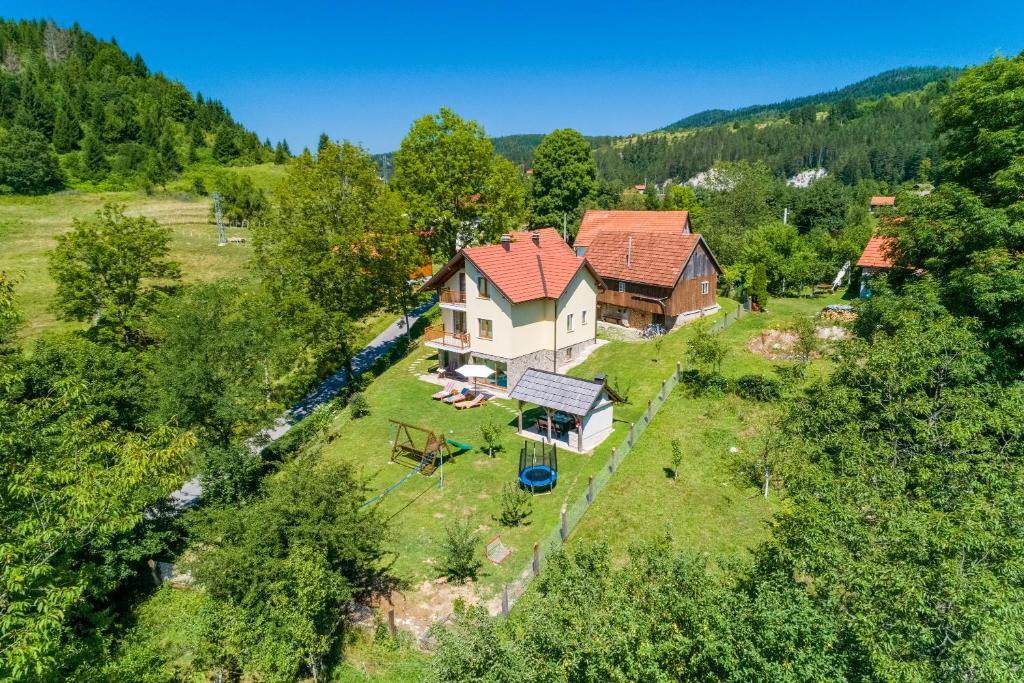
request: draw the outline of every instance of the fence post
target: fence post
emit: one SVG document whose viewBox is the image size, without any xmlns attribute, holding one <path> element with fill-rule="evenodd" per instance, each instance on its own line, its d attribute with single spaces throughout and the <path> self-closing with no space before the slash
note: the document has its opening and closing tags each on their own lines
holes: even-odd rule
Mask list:
<svg viewBox="0 0 1024 683">
<path fill-rule="evenodd" d="M 502 614 L 507 617 L 509 612 L 509 603 L 508 588 L 507 584 L 503 584 L 502 593 Z"/>
<path fill-rule="evenodd" d="M 681 381 L 681 362 L 677 360 L 676 367 L 676 380 L 677 382 Z"/>
<path fill-rule="evenodd" d="M 588 485 L 587 500 L 588 504 L 592 503 L 593 499 L 593 476 L 588 477 Z"/>
<path fill-rule="evenodd" d="M 652 401 L 648 400 L 647 404 L 646 415 L 646 420 L 649 424 L 652 418 Z"/>
<path fill-rule="evenodd" d="M 631 423 L 629 435 L 628 440 L 630 447 L 632 447 L 634 439 L 634 432 L 635 424 Z"/>
<path fill-rule="evenodd" d="M 388 616 L 389 630 L 392 638 L 394 638 L 396 634 L 395 615 L 394 609 L 389 609 Z"/>
<path fill-rule="evenodd" d="M 616 447 L 612 447 L 608 468 L 610 473 L 614 473 L 616 464 Z"/>
<path fill-rule="evenodd" d="M 560 511 L 561 524 L 560 529 L 561 540 L 564 542 L 567 540 L 568 532 L 566 506 L 564 503 Z"/>
<path fill-rule="evenodd" d="M 661 386 L 661 400 L 663 403 L 666 399 L 666 390 L 667 380 L 663 380 Z"/>
<path fill-rule="evenodd" d="M 540 571 L 540 565 L 539 544 L 535 543 L 533 547 L 533 551 L 532 568 L 534 576 L 538 576 Z"/>
</svg>

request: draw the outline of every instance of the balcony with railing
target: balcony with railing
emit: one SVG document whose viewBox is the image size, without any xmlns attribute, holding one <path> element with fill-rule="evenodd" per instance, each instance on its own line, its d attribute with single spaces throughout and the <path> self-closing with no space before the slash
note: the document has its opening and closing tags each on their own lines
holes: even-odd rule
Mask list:
<svg viewBox="0 0 1024 683">
<path fill-rule="evenodd" d="M 439 302 L 441 307 L 455 308 L 461 310 L 465 309 L 466 301 L 466 292 L 458 290 L 450 289 L 441 289 L 439 296 Z"/>
<path fill-rule="evenodd" d="M 457 332 L 445 329 L 440 325 L 426 327 L 423 338 L 426 346 L 439 349 L 459 352 L 463 352 L 469 349 L 470 345 L 470 336 L 468 332 Z"/>
</svg>

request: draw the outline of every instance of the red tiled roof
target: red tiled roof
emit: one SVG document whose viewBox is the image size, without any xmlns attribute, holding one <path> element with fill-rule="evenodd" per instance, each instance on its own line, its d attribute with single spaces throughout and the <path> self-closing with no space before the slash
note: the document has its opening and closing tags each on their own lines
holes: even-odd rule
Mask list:
<svg viewBox="0 0 1024 683">
<path fill-rule="evenodd" d="M 609 231 L 598 234 L 587 250 L 587 259 L 602 278 L 627 281 L 669 288 L 674 287 L 686 264 L 702 238 L 700 234 L 667 234 Z"/>
<path fill-rule="evenodd" d="M 872 206 L 895 206 L 895 196 L 872 196 L 870 204 Z"/>
<path fill-rule="evenodd" d="M 892 244 L 892 238 L 883 236 L 874 236 L 869 241 L 856 265 L 860 267 L 889 268 L 893 268 L 893 261 L 889 254 L 889 251 Z"/>
<path fill-rule="evenodd" d="M 612 231 L 640 233 L 683 234 L 688 230 L 688 211 L 629 211 L 607 210 L 589 210 L 585 213 L 573 246 L 588 247 L 601 231 Z"/>
<path fill-rule="evenodd" d="M 464 258 L 473 263 L 510 302 L 519 303 L 541 298 L 559 298 L 581 268 L 587 268 L 603 288 L 600 278 L 587 260 L 576 257 L 574 252 L 561 238 L 557 231 L 551 228 L 543 228 L 535 231 L 512 233 L 508 248 L 501 244 L 470 247 L 463 249 L 424 285 L 422 289 L 434 289 L 441 286 L 461 266 Z M 532 234 L 540 235 L 539 245 L 533 242 Z"/>
</svg>

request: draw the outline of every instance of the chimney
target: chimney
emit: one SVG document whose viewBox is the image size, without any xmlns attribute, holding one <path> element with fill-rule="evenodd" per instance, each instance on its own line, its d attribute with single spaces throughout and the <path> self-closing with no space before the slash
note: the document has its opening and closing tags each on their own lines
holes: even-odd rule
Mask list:
<svg viewBox="0 0 1024 683">
<path fill-rule="evenodd" d="M 501 245 L 506 251 L 510 250 L 511 238 L 511 234 L 503 234 L 500 238 Z"/>
<path fill-rule="evenodd" d="M 632 238 L 632 236 L 629 236 L 628 239 L 626 259 L 626 263 L 627 267 L 631 265 Z"/>
<path fill-rule="evenodd" d="M 531 234 L 531 238 L 534 244 L 539 247 L 540 245 L 540 235 L 538 232 L 534 232 Z"/>
</svg>

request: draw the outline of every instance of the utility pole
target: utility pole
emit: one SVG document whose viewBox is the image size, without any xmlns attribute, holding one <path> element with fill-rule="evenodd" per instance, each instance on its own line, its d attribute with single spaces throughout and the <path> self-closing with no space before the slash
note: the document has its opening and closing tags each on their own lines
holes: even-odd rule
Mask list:
<svg viewBox="0 0 1024 683">
<path fill-rule="evenodd" d="M 788 225 L 788 208 L 784 208 L 783 217 L 783 221 L 784 225 Z"/>
<path fill-rule="evenodd" d="M 221 196 L 219 192 L 214 192 L 213 195 L 216 221 L 218 229 L 219 242 L 218 246 L 224 246 L 227 244 L 223 219 L 221 203 Z"/>
<path fill-rule="evenodd" d="M 563 210 L 563 241 L 567 243 L 567 219 L 566 214 Z"/>
</svg>

